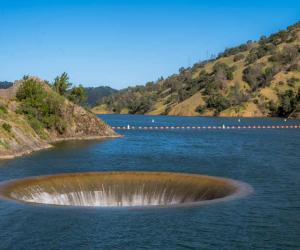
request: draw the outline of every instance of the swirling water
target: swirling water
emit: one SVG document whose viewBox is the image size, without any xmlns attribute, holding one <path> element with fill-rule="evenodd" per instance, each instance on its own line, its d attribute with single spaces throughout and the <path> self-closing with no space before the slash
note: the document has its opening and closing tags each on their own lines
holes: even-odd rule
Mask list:
<svg viewBox="0 0 300 250">
<path fill-rule="evenodd" d="M 2 183 L 0 190 L 0 195 L 4 198 L 30 203 L 46 204 L 47 205 L 98 207 L 147 207 L 152 206 L 166 207 L 199 205 L 206 205 L 213 202 L 222 202 L 243 197 L 250 194 L 253 189 L 248 184 L 228 179 L 191 174 L 156 172 L 123 172 L 96 172 L 65 174 L 28 178 Z"/>
<path fill-rule="evenodd" d="M 300 129 L 272 129 L 268 130 L 160 131 L 122 131 L 125 137 L 113 140 L 68 142 L 60 143 L 54 148 L 38 152 L 9 161 L 0 161 L 0 181 L 33 176 L 75 172 L 98 171 L 163 171 L 193 173 L 225 177 L 245 181 L 254 187 L 254 193 L 242 199 L 200 207 L 193 207 L 158 209 L 130 209 L 60 208 L 49 206 L 29 205 L 0 199 L 0 249 L 183 249 L 300 249 L 300 243 L 300 133 Z M 111 125 L 151 125 L 153 118 L 156 125 L 239 125 L 300 124 L 299 120 L 285 122 L 278 119 L 242 119 L 239 124 L 237 119 L 131 116 L 106 115 L 102 117 Z"/>
</svg>

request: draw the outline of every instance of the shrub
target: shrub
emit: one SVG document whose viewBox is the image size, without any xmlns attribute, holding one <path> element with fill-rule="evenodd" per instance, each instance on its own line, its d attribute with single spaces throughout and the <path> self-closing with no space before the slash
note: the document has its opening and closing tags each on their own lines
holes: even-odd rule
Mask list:
<svg viewBox="0 0 300 250">
<path fill-rule="evenodd" d="M 278 108 L 277 113 L 280 116 L 287 116 L 296 108 L 298 96 L 297 98 L 296 94 L 291 90 L 287 90 L 285 93 L 280 96 L 280 104 Z"/>
<path fill-rule="evenodd" d="M 253 90 L 255 90 L 259 88 L 269 86 L 271 81 L 272 80 L 274 75 L 278 73 L 279 69 L 278 67 L 274 66 L 265 68 L 264 70 L 264 64 L 256 64 L 246 68 L 243 72 L 243 80 L 247 82 Z"/>
<path fill-rule="evenodd" d="M 200 106 L 196 107 L 195 111 L 199 113 L 199 114 L 203 114 L 206 110 L 206 106 L 204 105 L 198 105 Z"/>
<path fill-rule="evenodd" d="M 42 84 L 37 81 L 37 80 L 31 78 L 26 80 L 25 80 L 18 90 L 16 96 L 17 100 L 22 101 L 26 99 L 35 99 L 35 100 L 43 98 L 46 96 Z"/>
<path fill-rule="evenodd" d="M 229 97 L 231 105 L 240 105 L 244 102 L 248 101 L 249 97 L 249 96 L 244 90 L 240 88 L 240 84 L 239 83 L 235 83 L 235 85 L 230 87 Z"/>
<path fill-rule="evenodd" d="M 299 55 L 299 53 L 300 49 L 298 45 L 291 45 L 284 47 L 282 50 L 274 54 L 269 60 L 273 62 L 277 62 L 283 65 L 286 65 L 295 63 Z"/>
<path fill-rule="evenodd" d="M 39 121 L 35 118 L 33 117 L 28 117 L 28 121 L 33 130 L 42 138 L 45 139 L 47 138 L 47 135 L 44 130 L 44 125 Z"/>
<path fill-rule="evenodd" d="M 68 96 L 68 99 L 73 102 L 80 105 L 85 105 L 87 100 L 87 96 L 85 88 L 81 85 L 77 86 L 79 87 L 73 87 L 70 92 Z"/>
<path fill-rule="evenodd" d="M 210 96 L 207 101 L 207 108 L 212 108 L 216 109 L 217 113 L 219 113 L 224 110 L 230 107 L 230 103 L 226 98 L 219 94 L 211 96 Z"/>
<path fill-rule="evenodd" d="M 274 115 L 275 115 L 277 111 L 278 108 L 275 102 L 271 100 L 268 102 L 268 108 L 273 116 Z"/>
<path fill-rule="evenodd" d="M 280 72 L 280 67 L 276 65 L 275 65 L 265 68 L 264 73 L 265 83 L 268 87 L 269 86 L 271 81 L 272 81 L 274 76 L 279 72 Z"/>
<path fill-rule="evenodd" d="M 49 129 L 55 130 L 60 133 L 63 133 L 66 126 L 63 121 L 62 116 L 60 109 L 63 102 L 63 98 L 57 94 L 49 91 L 46 91 L 41 83 L 34 79 L 29 79 L 25 80 L 19 89 L 16 96 L 19 101 L 21 102 L 18 108 L 17 112 L 25 115 L 28 119 L 30 124 L 35 131 L 40 135 L 44 128 Z"/>
<path fill-rule="evenodd" d="M 3 129 L 10 133 L 11 131 L 12 126 L 8 123 L 3 123 L 2 125 Z"/>
<path fill-rule="evenodd" d="M 287 80 L 287 84 L 291 87 L 294 87 L 296 82 L 300 81 L 299 80 L 298 78 L 293 77 Z"/>
<path fill-rule="evenodd" d="M 4 105 L 0 105 L 0 115 L 3 114 L 7 114 L 7 112 L 8 112 L 6 107 Z"/>
<path fill-rule="evenodd" d="M 290 38 L 290 34 L 287 30 L 283 30 L 279 32 L 271 35 L 270 37 L 266 39 L 265 43 L 272 43 L 274 45 L 278 45 L 284 42 L 287 42 Z"/>
<path fill-rule="evenodd" d="M 225 49 L 225 51 L 224 52 L 219 54 L 218 57 L 218 58 L 223 57 L 227 57 L 232 55 L 236 55 L 238 53 L 242 52 L 247 51 L 249 46 L 248 45 L 250 44 L 243 44 L 237 47 L 229 48 Z"/>
<path fill-rule="evenodd" d="M 222 82 L 221 81 L 217 81 L 213 78 L 214 79 L 210 79 L 205 85 L 204 94 L 207 95 L 214 95 L 218 93 L 222 86 Z"/>
<path fill-rule="evenodd" d="M 172 106 L 171 105 L 167 106 L 167 107 L 163 113 L 161 114 L 164 115 L 168 115 L 172 108 Z"/>
<path fill-rule="evenodd" d="M 251 64 L 254 63 L 257 59 L 258 61 L 258 57 L 256 53 L 249 53 L 245 60 L 246 62 L 246 64 Z"/>
<path fill-rule="evenodd" d="M 233 61 L 236 62 L 241 60 L 245 58 L 246 57 L 242 54 L 238 54 L 234 56 Z"/>
<path fill-rule="evenodd" d="M 146 97 L 142 97 L 135 99 L 130 102 L 128 106 L 130 115 L 131 114 L 143 114 L 151 110 L 153 103 L 151 99 Z"/>
<path fill-rule="evenodd" d="M 247 64 L 251 64 L 258 60 L 259 59 L 267 55 L 272 54 L 273 54 L 276 48 L 275 45 L 271 44 L 263 44 L 256 48 L 251 49 L 251 50 L 247 57 L 246 58 L 246 62 Z"/>
<path fill-rule="evenodd" d="M 259 86 L 263 85 L 264 80 L 263 75 L 263 65 L 261 64 L 255 64 L 257 65 L 250 66 L 244 69 L 243 74 L 243 80 L 248 83 L 253 90 L 256 90 Z"/>
<path fill-rule="evenodd" d="M 69 77 L 67 73 L 65 72 L 58 76 L 56 77 L 53 84 L 53 89 L 58 93 L 61 95 L 65 95 L 72 84 L 70 83 L 69 82 Z"/>
<path fill-rule="evenodd" d="M 215 73 L 216 77 L 221 76 L 219 75 L 225 76 L 225 80 L 232 80 L 233 78 L 233 72 L 234 72 L 236 68 L 233 66 L 234 67 L 229 67 L 227 64 L 218 62 L 213 66 L 213 72 Z"/>
</svg>

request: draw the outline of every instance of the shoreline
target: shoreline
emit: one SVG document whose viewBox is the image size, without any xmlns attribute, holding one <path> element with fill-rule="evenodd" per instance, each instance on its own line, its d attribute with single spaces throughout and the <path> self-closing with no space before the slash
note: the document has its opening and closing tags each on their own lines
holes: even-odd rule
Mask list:
<svg viewBox="0 0 300 250">
<path fill-rule="evenodd" d="M 115 138 L 120 138 L 124 136 L 120 135 L 112 135 L 110 136 L 88 136 L 74 137 L 58 138 L 53 140 L 47 141 L 46 140 L 46 145 L 33 147 L 29 149 L 25 149 L 15 153 L 11 154 L 4 155 L 0 155 L 0 160 L 8 160 L 27 155 L 31 154 L 31 153 L 43 150 L 48 149 L 55 147 L 55 143 L 57 143 L 65 141 L 74 141 L 93 140 L 97 140 Z"/>
<path fill-rule="evenodd" d="M 142 114 L 127 114 L 109 113 L 100 113 L 92 112 L 96 115 L 124 115 L 139 116 L 160 117 L 158 116 L 165 117 L 179 117 L 198 118 L 228 118 L 247 119 L 279 119 L 296 120 L 300 119 L 300 117 L 288 117 L 270 116 L 212 116 L 206 116 L 198 115 L 194 116 L 182 115 L 164 115 Z"/>
</svg>

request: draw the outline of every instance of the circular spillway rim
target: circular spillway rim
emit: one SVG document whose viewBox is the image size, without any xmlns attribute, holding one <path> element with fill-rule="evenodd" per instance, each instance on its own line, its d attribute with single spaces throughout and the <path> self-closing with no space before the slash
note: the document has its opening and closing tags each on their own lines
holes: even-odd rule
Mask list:
<svg viewBox="0 0 300 250">
<path fill-rule="evenodd" d="M 101 172 L 97 171 L 98 172 L 82 172 L 64 173 L 49 175 L 35 176 L 27 177 L 20 179 L 16 179 L 0 182 L 0 198 L 3 199 L 13 201 L 19 203 L 30 205 L 41 206 L 50 206 L 64 208 L 85 208 L 108 209 L 118 209 L 123 208 L 132 209 L 137 208 L 141 209 L 154 208 L 163 208 L 201 206 L 208 205 L 216 203 L 228 201 L 239 198 L 242 198 L 254 192 L 252 186 L 244 182 L 231 179 L 227 178 L 205 175 L 198 174 L 192 173 L 168 172 L 146 171 L 105 171 Z M 20 183 L 43 180 L 43 179 L 59 177 L 65 177 L 85 175 L 120 175 L 125 175 L 135 174 L 142 175 L 166 175 L 184 177 L 196 177 L 207 178 L 211 180 L 224 181 L 230 186 L 235 188 L 234 192 L 230 194 L 220 198 L 216 198 L 209 200 L 205 200 L 172 204 L 162 205 L 148 205 L 126 206 L 112 206 L 108 207 L 100 206 L 91 206 L 69 205 L 48 204 L 44 203 L 34 202 L 30 202 L 15 198 L 11 197 L 9 193 L 10 188 L 16 184 Z"/>
</svg>

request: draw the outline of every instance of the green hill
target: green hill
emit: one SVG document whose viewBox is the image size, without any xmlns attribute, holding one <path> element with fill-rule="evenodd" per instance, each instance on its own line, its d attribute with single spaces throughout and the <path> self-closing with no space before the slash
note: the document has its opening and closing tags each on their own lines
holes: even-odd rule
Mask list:
<svg viewBox="0 0 300 250">
<path fill-rule="evenodd" d="M 213 59 L 197 63 L 189 68 L 181 68 L 178 73 L 164 79 L 160 79 L 155 82 L 149 82 L 143 86 L 130 87 L 104 98 L 99 105 L 93 108 L 94 113 L 119 113 L 165 115 L 200 116 L 229 116 L 254 117 L 277 116 L 287 117 L 291 114 L 298 118 L 300 78 L 300 22 L 268 37 L 263 37 L 258 41 L 250 41 L 237 47 L 227 49 Z"/>
<path fill-rule="evenodd" d="M 63 140 L 86 139 L 95 139 L 107 137 L 117 137 L 118 135 L 107 125 L 93 114 L 93 113 L 69 100 L 76 100 L 76 92 L 82 88 L 75 87 L 67 96 L 61 95 L 57 92 L 53 90 L 56 85 L 50 85 L 46 82 L 34 77 L 26 77 L 21 80 L 16 81 L 12 87 L 5 89 L 0 89 L 0 159 L 5 158 L 11 158 L 45 148 L 51 147 L 51 143 Z M 60 80 L 63 78 L 56 78 Z"/>
</svg>

